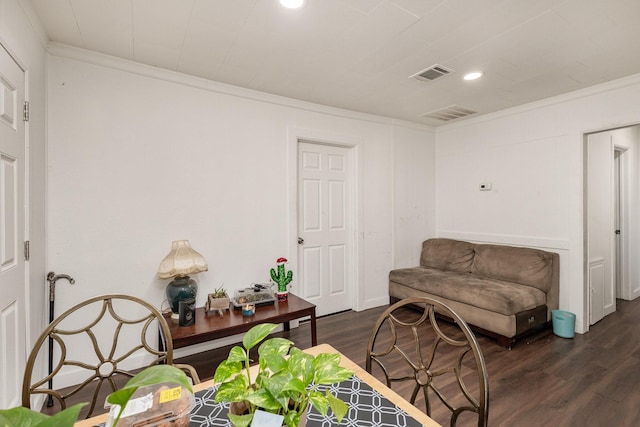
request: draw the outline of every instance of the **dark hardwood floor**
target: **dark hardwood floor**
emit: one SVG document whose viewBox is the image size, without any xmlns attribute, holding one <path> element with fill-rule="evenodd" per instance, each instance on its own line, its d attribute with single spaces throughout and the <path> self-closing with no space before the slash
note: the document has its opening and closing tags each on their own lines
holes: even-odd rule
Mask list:
<svg viewBox="0 0 640 427">
<path fill-rule="evenodd" d="M 511 351 L 499 346 L 491 339 L 477 334 L 488 368 L 490 388 L 489 426 L 640 426 L 640 299 L 631 302 L 621 301 L 617 306 L 617 311 L 590 328 L 590 332 L 571 339 L 556 337 L 550 329 L 519 342 Z M 360 312 L 345 312 L 318 319 L 318 342 L 330 344 L 359 365 L 364 367 L 368 337 L 376 320 L 385 307 Z M 179 362 L 193 364 L 202 379 L 211 378 L 219 362 L 228 356 L 229 347 L 218 349 L 179 359 Z M 293 340 L 300 349 L 311 346 L 309 322 L 302 322 L 299 328 L 278 334 Z M 434 415 L 437 421 L 448 426 L 447 420 Z"/>
</svg>

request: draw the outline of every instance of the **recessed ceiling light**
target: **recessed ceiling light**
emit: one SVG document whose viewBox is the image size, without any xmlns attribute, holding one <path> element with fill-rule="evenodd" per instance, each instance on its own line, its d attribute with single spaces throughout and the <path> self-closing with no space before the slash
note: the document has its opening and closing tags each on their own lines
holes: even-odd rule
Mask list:
<svg viewBox="0 0 640 427">
<path fill-rule="evenodd" d="M 471 72 L 464 75 L 463 79 L 469 81 L 471 80 L 475 80 L 483 76 L 483 73 L 478 71 L 474 71 L 476 72 Z"/>
<path fill-rule="evenodd" d="M 295 9 L 303 7 L 306 1 L 307 0 L 280 0 L 280 4 L 286 8 Z"/>
</svg>

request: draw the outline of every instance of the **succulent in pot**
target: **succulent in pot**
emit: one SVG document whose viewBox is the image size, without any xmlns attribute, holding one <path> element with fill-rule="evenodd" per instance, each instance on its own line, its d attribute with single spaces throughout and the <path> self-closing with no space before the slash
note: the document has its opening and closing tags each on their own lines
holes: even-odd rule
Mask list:
<svg viewBox="0 0 640 427">
<path fill-rule="evenodd" d="M 347 405 L 327 390 L 321 391 L 318 386 L 335 384 L 348 379 L 353 375 L 353 371 L 340 366 L 340 356 L 336 354 L 322 353 L 315 356 L 310 355 L 293 346 L 293 342 L 284 338 L 266 338 L 278 325 L 265 323 L 255 326 L 244 335 L 242 347 L 234 346 L 230 351 L 228 358 L 219 365 L 214 376 L 214 381 L 220 384 L 215 397 L 216 402 L 244 403 L 246 407 L 245 414 L 229 414 L 230 421 L 237 427 L 245 427 L 251 424 L 256 410 L 260 409 L 266 412 L 283 415 L 286 427 L 297 427 L 309 404 L 325 416 L 330 408 L 339 423 L 346 414 L 348 409 Z M 259 364 L 255 378 L 251 377 L 250 363 L 250 350 L 258 345 Z"/>
<path fill-rule="evenodd" d="M 223 285 L 220 287 L 215 289 L 214 292 L 208 295 L 208 299 L 205 305 L 205 309 L 207 313 L 213 312 L 217 312 L 221 317 L 229 307 L 230 303 L 230 299 Z"/>
</svg>

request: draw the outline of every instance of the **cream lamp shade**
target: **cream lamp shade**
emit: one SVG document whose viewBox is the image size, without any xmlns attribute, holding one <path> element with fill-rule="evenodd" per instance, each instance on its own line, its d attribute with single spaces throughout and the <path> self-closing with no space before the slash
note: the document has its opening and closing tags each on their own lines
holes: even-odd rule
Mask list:
<svg viewBox="0 0 640 427">
<path fill-rule="evenodd" d="M 198 288 L 197 283 L 187 275 L 208 271 L 208 266 L 206 261 L 203 256 L 192 248 L 187 240 L 172 241 L 172 247 L 170 253 L 161 261 L 158 271 L 158 277 L 162 279 L 175 278 L 166 286 L 166 292 L 167 300 L 171 308 L 173 320 L 179 319 L 181 301 L 185 301 L 186 305 L 190 300 L 194 306 Z"/>
<path fill-rule="evenodd" d="M 172 247 L 170 253 L 161 261 L 158 271 L 158 278 L 165 279 L 180 276 L 185 276 L 192 274 L 208 271 L 208 266 L 206 261 L 203 256 L 191 247 L 188 240 L 181 240 L 172 242 Z"/>
</svg>

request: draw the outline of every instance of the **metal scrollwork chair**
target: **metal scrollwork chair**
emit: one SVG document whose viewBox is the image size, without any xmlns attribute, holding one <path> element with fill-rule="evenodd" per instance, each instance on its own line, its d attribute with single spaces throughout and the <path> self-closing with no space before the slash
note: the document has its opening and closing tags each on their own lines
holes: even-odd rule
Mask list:
<svg viewBox="0 0 640 427">
<path fill-rule="evenodd" d="M 173 349 L 167 322 L 159 310 L 150 304 L 136 297 L 125 295 L 105 295 L 92 298 L 74 306 L 52 321 L 36 341 L 27 361 L 22 390 L 22 406 L 31 407 L 31 395 L 45 395 L 53 409 L 46 412 L 55 412 L 73 404 L 89 400 L 90 404 L 84 408 L 80 415 L 88 418 L 99 412 L 107 412 L 103 408 L 106 396 L 124 385 L 128 379 L 144 367 L 159 364 L 173 364 Z M 47 341 L 53 349 L 53 362 L 50 374 L 41 372 L 48 348 Z M 199 379 L 195 369 L 188 365 L 174 364 L 185 371 L 195 384 Z M 50 385 L 54 379 L 58 382 L 72 385 L 56 389 Z M 158 339 L 162 340 L 162 346 L 153 345 Z M 132 336 L 137 337 L 129 344 L 125 344 Z"/>
<path fill-rule="evenodd" d="M 411 393 L 410 402 L 414 405 L 421 389 L 427 415 L 432 416 L 433 394 L 449 409 L 438 408 L 439 419 L 450 413 L 450 425 L 455 426 L 461 414 L 468 413 L 463 416 L 465 425 L 470 421 L 474 424 L 477 416 L 477 426 L 486 426 L 488 421 L 489 397 L 488 375 L 484 359 L 476 338 L 464 320 L 446 305 L 428 298 L 407 298 L 392 305 L 379 317 L 368 343 L 366 363 L 366 372 L 373 373 L 372 368 L 383 371 L 387 386 L 391 388 L 393 383 L 408 383 L 396 386 L 396 392 Z M 455 322 L 441 321 L 435 313 L 442 314 Z"/>
</svg>

